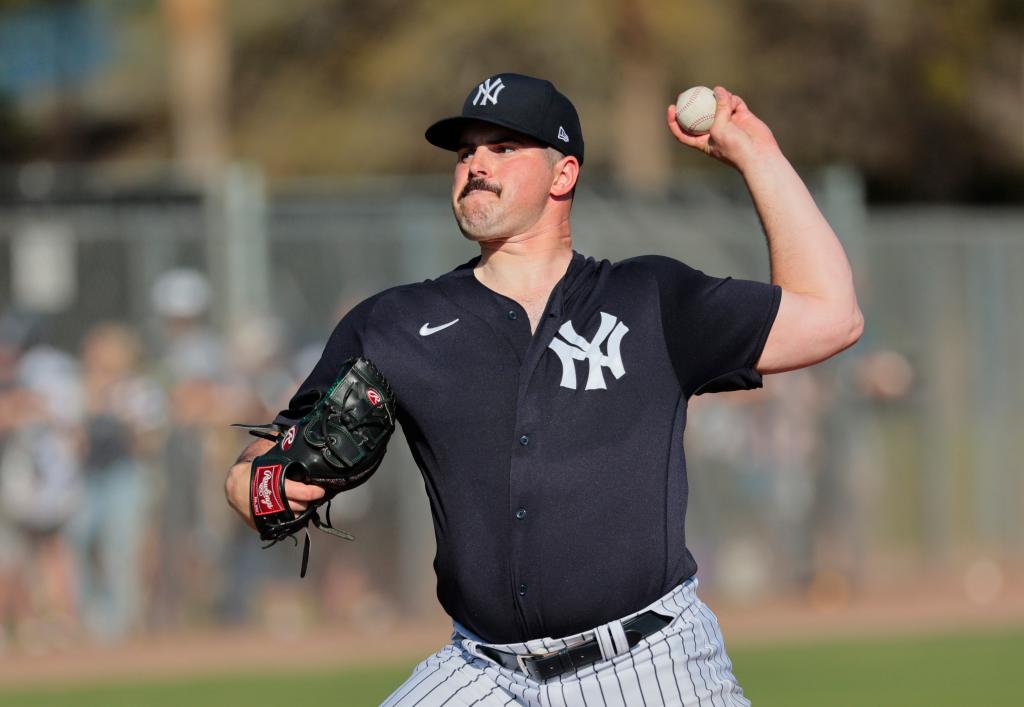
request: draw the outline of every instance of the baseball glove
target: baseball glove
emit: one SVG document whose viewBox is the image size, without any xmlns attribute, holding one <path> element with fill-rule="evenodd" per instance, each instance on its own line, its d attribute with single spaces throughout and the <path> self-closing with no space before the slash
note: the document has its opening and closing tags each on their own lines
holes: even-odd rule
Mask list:
<svg viewBox="0 0 1024 707">
<path fill-rule="evenodd" d="M 274 441 L 276 446 L 252 460 L 250 479 L 250 508 L 256 528 L 268 547 L 300 531 L 306 531 L 300 576 L 306 576 L 310 541 L 308 527 L 310 523 L 327 533 L 350 540 L 353 536 L 332 526 L 330 519 L 330 501 L 338 493 L 363 484 L 379 468 L 395 426 L 395 400 L 392 390 L 379 370 L 364 358 L 353 358 L 343 364 L 338 378 L 316 403 L 310 413 L 285 431 L 274 425 L 235 425 L 249 430 L 251 434 Z M 323 498 L 310 503 L 304 511 L 296 514 L 290 507 L 284 491 L 286 479 L 321 486 L 327 492 Z M 318 508 L 327 503 L 325 519 L 320 518 Z"/>
</svg>

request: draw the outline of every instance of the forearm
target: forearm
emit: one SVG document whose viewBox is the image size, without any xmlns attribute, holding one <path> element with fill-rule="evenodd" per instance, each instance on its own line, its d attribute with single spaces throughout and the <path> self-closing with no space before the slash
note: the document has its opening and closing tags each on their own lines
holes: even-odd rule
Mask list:
<svg viewBox="0 0 1024 707">
<path fill-rule="evenodd" d="M 251 462 L 256 457 L 268 451 L 274 446 L 273 442 L 263 439 L 256 439 L 244 449 L 228 472 L 225 482 L 225 494 L 228 502 L 250 527 L 255 527 L 249 506 L 249 479 Z"/>
<path fill-rule="evenodd" d="M 857 308 L 851 268 L 841 244 L 798 174 L 780 151 L 772 149 L 740 170 L 746 182 L 767 237 L 771 266 L 771 281 L 789 292 L 813 296 L 833 303 L 836 307 L 853 311 Z"/>
<path fill-rule="evenodd" d="M 275 444 L 268 439 L 257 438 L 242 451 L 235 462 L 236 465 L 242 463 L 250 463 L 256 457 L 270 450 Z"/>
</svg>

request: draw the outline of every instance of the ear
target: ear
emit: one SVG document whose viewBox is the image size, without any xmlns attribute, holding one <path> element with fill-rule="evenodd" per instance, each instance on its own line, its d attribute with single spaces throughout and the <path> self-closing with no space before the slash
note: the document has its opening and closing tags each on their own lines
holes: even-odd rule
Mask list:
<svg viewBox="0 0 1024 707">
<path fill-rule="evenodd" d="M 577 160 L 574 156 L 565 156 L 554 165 L 554 177 L 550 191 L 551 196 L 558 198 L 563 197 L 570 194 L 574 188 L 578 179 L 579 169 L 579 164 Z"/>
</svg>

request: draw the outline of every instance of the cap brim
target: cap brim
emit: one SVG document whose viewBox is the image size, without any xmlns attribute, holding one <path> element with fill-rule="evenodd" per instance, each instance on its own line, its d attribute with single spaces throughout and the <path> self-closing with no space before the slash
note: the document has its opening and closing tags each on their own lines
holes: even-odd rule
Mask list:
<svg viewBox="0 0 1024 707">
<path fill-rule="evenodd" d="M 461 140 L 462 132 L 466 126 L 475 123 L 487 123 L 510 129 L 543 144 L 559 149 L 557 145 L 543 140 L 512 122 L 499 119 L 490 119 L 478 117 L 457 116 L 439 120 L 425 131 L 425 138 L 432 144 L 445 150 L 456 151 L 461 147 Z"/>
</svg>

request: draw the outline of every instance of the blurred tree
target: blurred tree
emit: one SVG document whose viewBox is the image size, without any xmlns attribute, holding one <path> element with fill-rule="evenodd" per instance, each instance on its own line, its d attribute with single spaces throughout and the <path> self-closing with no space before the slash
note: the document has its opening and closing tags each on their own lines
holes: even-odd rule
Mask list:
<svg viewBox="0 0 1024 707">
<path fill-rule="evenodd" d="M 615 112 L 614 141 L 611 164 L 614 173 L 623 185 L 634 191 L 654 192 L 667 186 L 671 163 L 660 109 L 669 93 L 665 62 L 659 54 L 657 40 L 653 28 L 655 20 L 654 3 L 649 0 L 617 0 L 613 18 L 614 34 L 610 50 L 617 66 L 614 79 L 614 108 Z"/>
<path fill-rule="evenodd" d="M 176 158 L 193 177 L 202 180 L 215 175 L 222 169 L 227 156 L 229 83 L 229 54 L 221 0 L 162 0 L 169 37 L 169 61 L 172 124 Z"/>
<path fill-rule="evenodd" d="M 15 162 L 25 159 L 29 152 L 31 138 L 24 122 L 19 119 L 14 108 L 12 100 L 0 92 L 0 162 Z"/>
<path fill-rule="evenodd" d="M 670 164 L 712 168 L 672 143 L 663 126 L 664 107 L 687 85 L 720 83 L 735 89 L 774 130 L 788 156 L 801 165 L 847 162 L 867 173 L 870 195 L 877 199 L 1023 200 L 1024 192 L 1024 4 L 1018 0 L 961 0 L 956 3 L 874 0 L 762 0 L 754 4 L 737 0 L 512 0 L 502 3 L 327 0 L 221 0 L 224 4 L 223 57 L 185 82 L 191 92 L 204 85 L 209 107 L 225 100 L 227 120 L 222 146 L 202 149 L 260 163 L 273 175 L 439 171 L 447 160 L 422 139 L 422 131 L 434 118 L 456 112 L 469 86 L 492 72 L 517 71 L 549 77 L 578 104 L 587 141 L 587 174 L 611 173 L 623 183 L 645 191 L 665 183 Z M 119 61 L 103 79 L 76 86 L 82 99 L 72 117 L 78 125 L 105 120 L 119 127 L 99 142 L 95 125 L 82 131 L 87 139 L 64 144 L 65 158 L 165 157 L 181 119 L 181 98 L 169 112 L 167 95 L 183 95 L 178 62 L 195 60 L 162 48 L 180 25 L 156 3 L 105 3 L 109 16 L 117 18 Z M 6 152 L 51 157 L 59 154 L 53 138 Z M 17 95 L 12 113 L 23 116 L 26 98 Z M 161 35 L 143 28 L 165 20 Z M 18 9 L 45 5 L 26 1 Z"/>
<path fill-rule="evenodd" d="M 1024 35 L 1021 13 L 1002 0 L 970 0 L 942 5 L 918 0 L 900 3 L 843 0 L 827 3 L 807 3 L 794 0 L 770 0 L 744 5 L 743 23 L 749 30 L 744 54 L 757 58 L 758 68 L 746 76 L 741 90 L 772 127 L 787 153 L 800 163 L 849 162 L 865 171 L 874 198 L 939 199 L 978 197 L 977 185 L 989 175 L 1000 174 L 1019 181 L 1024 165 L 1021 40 Z"/>
<path fill-rule="evenodd" d="M 257 153 L 279 171 L 401 171 L 439 168 L 438 153 L 422 140 L 422 131 L 434 118 L 457 111 L 469 87 L 492 72 L 516 71 L 549 77 L 578 104 L 587 142 L 587 171 L 611 171 L 628 185 L 644 191 L 665 184 L 672 153 L 679 151 L 664 128 L 664 110 L 679 89 L 735 64 L 730 57 L 719 58 L 733 43 L 720 37 L 732 13 L 732 2 L 653 0 L 577 0 L 555 4 L 532 0 L 485 5 L 467 0 L 374 4 L 372 10 L 350 0 L 311 0 L 303 5 L 305 14 L 264 14 L 262 24 L 239 33 L 236 48 L 239 151 Z M 290 136 L 268 145 L 265 135 Z"/>
</svg>

